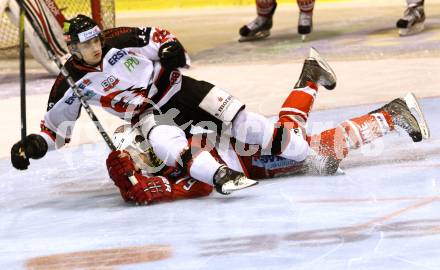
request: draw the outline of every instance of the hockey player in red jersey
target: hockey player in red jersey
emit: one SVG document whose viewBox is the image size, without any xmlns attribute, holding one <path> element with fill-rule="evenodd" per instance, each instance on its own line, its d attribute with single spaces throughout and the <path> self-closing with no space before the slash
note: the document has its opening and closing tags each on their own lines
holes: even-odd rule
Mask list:
<svg viewBox="0 0 440 270">
<path fill-rule="evenodd" d="M 416 142 L 429 138 L 429 130 L 414 94 L 409 94 L 404 99 L 398 98 L 380 108 L 362 116 L 350 119 L 331 129 L 306 137 L 313 152 L 304 161 L 298 162 L 274 155 L 265 155 L 259 147 L 250 155 L 241 155 L 239 143 L 233 138 L 221 147 L 200 134 L 190 135 L 199 138 L 193 140 L 192 146 L 195 153 L 199 147 L 208 148 L 216 158 L 221 163 L 243 172 L 252 179 L 261 179 L 305 173 L 323 175 L 331 175 L 336 173 L 340 161 L 346 157 L 350 150 L 359 148 L 391 132 L 395 131 L 397 127 L 401 128 Z M 156 157 L 148 143 L 138 131 L 129 125 L 118 127 L 114 134 L 114 140 L 118 147 L 119 151 L 114 151 L 107 157 L 107 166 L 110 177 L 119 189 L 123 198 L 127 202 L 134 202 L 138 204 L 149 204 L 157 202 L 201 197 L 209 195 L 214 188 L 210 185 L 197 180 L 178 168 L 169 167 Z M 304 123 L 313 103 L 314 97 L 298 89 L 293 89 L 280 110 L 278 123 L 294 128 Z M 127 177 L 127 172 L 136 171 L 135 175 L 139 182 L 136 186 L 131 184 Z M 417 111 L 418 119 L 411 113 L 409 106 Z M 252 148 L 252 145 L 246 145 L 245 148 Z"/>
<path fill-rule="evenodd" d="M 239 42 L 258 40 L 265 38 L 270 35 L 270 31 L 273 25 L 273 16 L 276 10 L 277 4 L 276 0 L 256 0 L 257 17 L 249 23 L 241 27 L 239 31 L 240 37 Z M 313 12 L 315 0 L 297 0 L 297 4 L 299 9 L 299 15 L 297 32 L 301 35 L 303 40 L 304 40 L 306 36 L 312 32 L 313 28 Z"/>
<path fill-rule="evenodd" d="M 212 136 L 203 132 L 189 135 L 192 151 L 196 157 L 201 153 L 200 149 L 204 148 L 211 152 L 218 162 L 244 173 L 251 179 L 261 179 L 287 175 L 308 173 L 322 175 L 331 175 L 337 172 L 340 161 L 344 159 L 352 149 L 357 149 L 399 128 L 409 135 L 414 142 L 418 142 L 430 136 L 428 127 L 416 98 L 413 94 L 409 94 L 404 98 L 398 98 L 380 108 L 362 116 L 346 120 L 334 128 L 326 130 L 318 134 L 306 135 L 304 128 L 306 124 L 319 87 L 314 83 L 313 72 L 312 58 L 308 58 L 305 63 L 300 79 L 282 105 L 275 126 L 293 130 L 300 133 L 310 146 L 307 157 L 299 161 L 288 159 L 279 155 L 267 152 L 258 145 L 242 144 L 237 138 Z M 181 169 L 168 166 L 157 157 L 148 142 L 138 130 L 133 128 L 128 124 L 117 129 L 114 134 L 114 140 L 119 150 L 111 153 L 107 160 L 107 166 L 110 177 L 119 188 L 124 201 L 133 201 L 139 204 L 148 204 L 156 202 L 205 196 L 209 195 L 212 190 L 212 186 L 197 180 Z M 139 183 L 135 185 L 131 184 L 126 176 L 129 171 L 134 171 Z M 211 164 L 201 164 L 206 170 Z M 254 119 L 248 126 L 257 124 Z M 416 117 L 412 114 L 410 109 L 414 109 Z M 270 121 L 260 117 L 259 121 Z M 284 142 L 288 143 L 289 139 L 285 137 Z"/>
</svg>

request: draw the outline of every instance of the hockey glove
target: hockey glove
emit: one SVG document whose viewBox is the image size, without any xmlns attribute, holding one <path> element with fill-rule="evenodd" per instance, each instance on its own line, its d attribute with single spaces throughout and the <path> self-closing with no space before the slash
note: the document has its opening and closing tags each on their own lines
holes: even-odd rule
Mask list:
<svg viewBox="0 0 440 270">
<path fill-rule="evenodd" d="M 44 138 L 40 135 L 36 134 L 30 134 L 22 141 L 20 141 L 13 145 L 11 149 L 11 162 L 14 168 L 21 170 L 27 169 L 30 164 L 29 158 L 36 159 L 42 158 L 46 153 L 48 149 L 48 145 Z"/>
<path fill-rule="evenodd" d="M 172 199 L 172 191 L 171 186 L 168 180 L 164 177 L 159 177 L 155 176 L 151 177 L 147 177 L 137 173 L 134 174 L 134 175 L 138 181 L 138 183 L 130 188 L 128 195 L 130 198 L 138 204 L 149 204 L 155 202 L 164 201 L 168 201 Z"/>
<path fill-rule="evenodd" d="M 176 40 L 172 40 L 162 44 L 160 48 L 159 47 L 158 57 L 159 55 L 161 65 L 166 69 L 171 70 L 181 67 L 183 67 L 186 65 L 186 61 L 185 50 L 180 42 Z"/>
<path fill-rule="evenodd" d="M 111 178 L 119 189 L 122 197 L 127 202 L 132 200 L 139 204 L 148 204 L 154 202 L 165 200 L 170 200 L 172 196 L 171 186 L 165 177 L 146 177 L 139 173 L 134 173 L 134 178 L 135 176 L 138 182 L 135 186 L 130 182 L 127 175 L 136 171 L 135 168 L 134 163 L 127 151 L 114 151 L 109 154 L 106 162 L 108 171 Z"/>
<path fill-rule="evenodd" d="M 110 178 L 114 181 L 114 183 L 120 190 L 121 194 L 125 201 L 129 201 L 130 199 L 127 193 L 132 186 L 132 185 L 127 176 L 135 171 L 134 163 L 127 151 L 112 151 L 109 155 L 106 161 L 107 167 Z"/>
</svg>

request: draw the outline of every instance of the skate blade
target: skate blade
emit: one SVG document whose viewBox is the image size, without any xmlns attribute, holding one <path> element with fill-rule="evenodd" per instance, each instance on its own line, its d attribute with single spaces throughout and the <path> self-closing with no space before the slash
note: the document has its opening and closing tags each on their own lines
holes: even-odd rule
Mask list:
<svg viewBox="0 0 440 270">
<path fill-rule="evenodd" d="M 412 92 L 409 92 L 404 98 L 405 101 L 410 110 L 414 111 L 417 113 L 416 118 L 422 133 L 422 138 L 426 140 L 430 138 L 430 132 L 428 124 L 416 97 Z"/>
<path fill-rule="evenodd" d="M 302 42 L 305 42 L 307 37 L 307 35 L 303 34 L 305 35 L 301 35 L 301 38 Z"/>
<path fill-rule="evenodd" d="M 311 58 L 317 61 L 321 68 L 322 68 L 332 75 L 334 78 L 335 82 L 337 82 L 337 78 L 335 73 L 328 63 L 327 62 L 327 61 L 322 58 L 317 50 L 313 47 L 311 47 L 310 50 L 309 54 L 309 58 Z M 334 90 L 332 89 L 327 89 L 330 90 Z"/>
<path fill-rule="evenodd" d="M 248 178 L 240 180 L 238 184 L 234 183 L 234 181 L 230 181 L 225 183 L 222 187 L 222 191 L 227 194 L 229 194 L 235 191 L 247 188 L 253 186 L 257 185 L 260 182 L 250 179 L 246 179 Z"/>
<path fill-rule="evenodd" d="M 338 168 L 335 174 L 333 175 L 345 175 L 345 171 L 343 170 L 339 167 Z"/>
<path fill-rule="evenodd" d="M 241 35 L 238 41 L 241 42 L 246 42 L 260 40 L 267 38 L 269 35 L 270 37 L 270 30 L 264 30 L 266 31 L 261 31 L 252 36 L 246 36 L 248 37 L 242 36 Z"/>
<path fill-rule="evenodd" d="M 416 34 L 422 32 L 424 29 L 424 23 L 422 22 L 423 23 L 418 23 L 414 25 L 410 28 L 400 28 L 399 31 L 399 35 L 402 36 L 408 36 Z"/>
</svg>

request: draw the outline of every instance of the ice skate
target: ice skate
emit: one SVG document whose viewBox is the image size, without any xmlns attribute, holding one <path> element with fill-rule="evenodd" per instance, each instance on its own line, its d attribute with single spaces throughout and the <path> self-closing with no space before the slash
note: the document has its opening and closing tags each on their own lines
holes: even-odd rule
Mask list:
<svg viewBox="0 0 440 270">
<path fill-rule="evenodd" d="M 407 8 L 404 13 L 404 17 L 397 21 L 396 26 L 399 30 L 399 36 L 406 36 L 418 33 L 424 30 L 425 14 L 423 4 L 423 2 L 418 4 L 410 4 Z"/>
<path fill-rule="evenodd" d="M 313 29 L 313 12 L 306 12 L 300 11 L 298 23 L 298 34 L 302 35 L 301 36 L 302 41 L 305 41 L 307 35 L 311 33 Z"/>
<path fill-rule="evenodd" d="M 309 57 L 305 60 L 301 74 L 299 79 L 294 88 L 302 88 L 307 86 L 307 82 L 311 81 L 311 82 L 319 84 L 325 87 L 326 89 L 331 90 L 336 87 L 336 76 L 334 72 L 329 65 L 319 54 L 314 48 L 311 48 Z"/>
<path fill-rule="evenodd" d="M 273 26 L 273 22 L 272 18 L 276 8 L 276 3 L 270 15 L 268 16 L 257 16 L 254 20 L 240 28 L 239 33 L 240 35 L 239 42 L 244 42 L 249 41 L 260 40 L 266 38 L 270 35 L 270 30 Z"/>
<path fill-rule="evenodd" d="M 340 160 L 336 159 L 331 156 L 328 156 L 320 155 L 311 150 L 309 155 L 307 157 L 304 162 L 305 170 L 306 173 L 317 175 L 333 175 L 337 173 L 339 168 Z"/>
<path fill-rule="evenodd" d="M 389 113 L 391 116 L 395 125 L 398 126 L 407 132 L 414 142 L 418 142 L 423 139 L 427 139 L 430 137 L 430 133 L 429 128 L 422 111 L 418 103 L 417 99 L 413 93 L 410 93 L 404 97 L 406 98 L 398 98 L 385 105 L 381 108 L 372 112 L 379 112 L 383 110 Z M 416 114 L 414 115 L 411 110 Z"/>
<path fill-rule="evenodd" d="M 228 195 L 232 192 L 239 190 L 256 185 L 259 182 L 248 178 L 242 173 L 233 170 L 223 165 L 217 171 L 214 176 L 214 180 L 215 188 L 218 192 L 224 195 Z"/>
</svg>

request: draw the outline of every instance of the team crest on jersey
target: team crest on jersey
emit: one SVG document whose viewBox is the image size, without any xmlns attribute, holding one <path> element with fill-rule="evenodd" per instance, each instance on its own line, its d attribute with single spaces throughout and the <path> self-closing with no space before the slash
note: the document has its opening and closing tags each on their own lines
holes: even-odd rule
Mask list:
<svg viewBox="0 0 440 270">
<path fill-rule="evenodd" d="M 120 80 L 115 77 L 114 78 L 113 74 L 100 83 L 103 88 L 103 91 L 107 92 L 108 91 L 114 88 L 120 81 Z"/>
<path fill-rule="evenodd" d="M 173 85 L 179 83 L 181 79 L 181 75 L 180 72 L 176 71 L 172 71 L 169 78 L 170 84 Z"/>
</svg>

